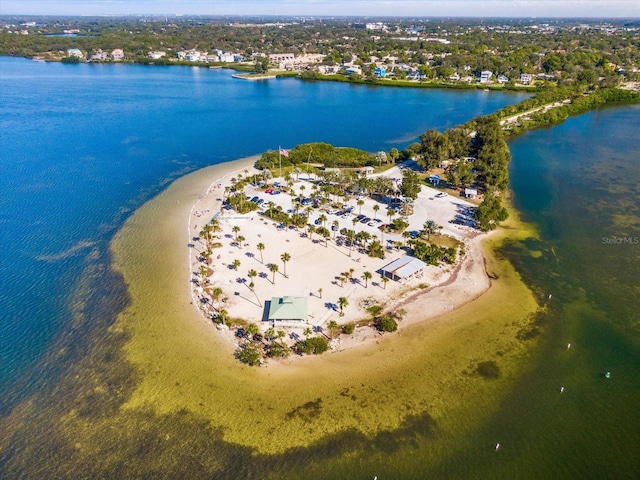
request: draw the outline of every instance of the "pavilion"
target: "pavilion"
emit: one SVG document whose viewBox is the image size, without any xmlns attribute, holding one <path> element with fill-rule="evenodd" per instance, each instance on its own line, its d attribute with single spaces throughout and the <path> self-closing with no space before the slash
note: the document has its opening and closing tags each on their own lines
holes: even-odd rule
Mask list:
<svg viewBox="0 0 640 480">
<path fill-rule="evenodd" d="M 266 320 L 271 321 L 289 321 L 306 322 L 308 315 L 308 301 L 307 297 L 301 297 L 286 296 L 282 297 L 272 297 L 269 307 L 268 315 Z"/>
<path fill-rule="evenodd" d="M 382 275 L 402 283 L 407 280 L 414 277 L 420 277 L 422 274 L 426 265 L 424 262 L 415 257 L 409 256 L 405 256 L 392 261 L 381 269 Z"/>
</svg>

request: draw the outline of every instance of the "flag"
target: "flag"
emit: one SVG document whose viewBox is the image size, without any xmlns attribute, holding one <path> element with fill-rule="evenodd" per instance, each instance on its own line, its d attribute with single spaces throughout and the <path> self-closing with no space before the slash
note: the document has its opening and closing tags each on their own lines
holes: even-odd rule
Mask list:
<svg viewBox="0 0 640 480">
<path fill-rule="evenodd" d="M 283 156 L 287 157 L 289 156 L 289 152 L 281 147 L 279 149 L 279 153 Z"/>
</svg>

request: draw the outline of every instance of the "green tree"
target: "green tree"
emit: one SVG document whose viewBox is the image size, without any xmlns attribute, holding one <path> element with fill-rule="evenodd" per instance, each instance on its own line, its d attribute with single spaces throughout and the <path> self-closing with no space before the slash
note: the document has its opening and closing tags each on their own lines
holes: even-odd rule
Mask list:
<svg viewBox="0 0 640 480">
<path fill-rule="evenodd" d="M 338 301 L 338 305 L 340 309 L 340 315 L 342 316 L 344 315 L 343 310 L 345 308 L 349 305 L 348 299 L 345 297 L 339 297 Z"/>
<path fill-rule="evenodd" d="M 258 366 L 261 364 L 263 356 L 262 349 L 258 343 L 254 341 L 248 341 L 243 344 L 236 352 L 236 356 L 241 362 L 251 366 Z"/>
<path fill-rule="evenodd" d="M 338 325 L 336 321 L 332 320 L 328 322 L 327 327 L 328 328 L 330 332 L 331 338 L 335 337 L 334 336 L 335 331 L 338 329 Z"/>
<path fill-rule="evenodd" d="M 454 148 L 448 136 L 432 129 L 426 132 L 420 136 L 421 144 L 419 163 L 426 169 L 431 169 L 435 167 L 443 161 L 449 159 L 454 152 Z"/>
<path fill-rule="evenodd" d="M 275 264 L 270 264 L 269 267 L 270 273 L 271 271 L 273 275 L 272 278 L 272 284 L 275 284 L 275 275 L 278 271 L 279 269 L 277 265 Z"/>
<path fill-rule="evenodd" d="M 239 259 L 234 259 L 232 263 L 233 268 L 237 271 L 241 263 Z"/>
<path fill-rule="evenodd" d="M 264 264 L 263 259 L 263 252 L 265 248 L 265 245 L 262 243 L 258 243 L 256 246 L 257 250 L 260 252 L 261 262 L 263 264 Z"/>
<path fill-rule="evenodd" d="M 367 271 L 365 271 L 362 276 L 362 277 L 365 281 L 365 288 L 368 288 L 368 282 L 373 276 L 371 272 Z"/>
<path fill-rule="evenodd" d="M 286 265 L 289 260 L 290 262 L 291 256 L 289 253 L 286 252 L 282 254 L 280 258 L 283 263 L 283 266 L 284 276 L 287 277 L 286 270 Z"/>
</svg>

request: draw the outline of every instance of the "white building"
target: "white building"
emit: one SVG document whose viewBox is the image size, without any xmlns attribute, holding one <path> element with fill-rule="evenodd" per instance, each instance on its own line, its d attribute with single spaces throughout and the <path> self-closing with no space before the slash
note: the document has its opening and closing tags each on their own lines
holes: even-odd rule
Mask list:
<svg viewBox="0 0 640 480">
<path fill-rule="evenodd" d="M 508 82 L 509 80 L 509 78 L 504 75 L 498 75 L 497 79 L 498 83 L 499 83 L 503 84 Z"/>
<path fill-rule="evenodd" d="M 82 51 L 76 48 L 72 48 L 67 50 L 67 56 L 70 57 L 84 58 L 84 55 Z"/>
<path fill-rule="evenodd" d="M 526 85 L 531 83 L 532 79 L 532 74 L 526 73 L 522 73 L 520 76 L 520 83 Z"/>
<path fill-rule="evenodd" d="M 95 54 L 91 55 L 90 60 L 91 61 L 106 61 L 107 59 L 107 53 L 102 51 L 100 48 Z"/>
<path fill-rule="evenodd" d="M 489 83 L 490 80 L 493 74 L 491 71 L 485 71 L 487 70 L 483 71 L 482 71 L 480 75 L 480 83 Z"/>
<path fill-rule="evenodd" d="M 111 57 L 113 61 L 121 61 L 125 59 L 124 53 L 122 49 L 114 49 L 111 53 Z"/>
<path fill-rule="evenodd" d="M 148 54 L 149 58 L 154 59 L 159 59 L 165 56 L 166 54 L 166 52 L 162 51 L 150 51 Z"/>
</svg>

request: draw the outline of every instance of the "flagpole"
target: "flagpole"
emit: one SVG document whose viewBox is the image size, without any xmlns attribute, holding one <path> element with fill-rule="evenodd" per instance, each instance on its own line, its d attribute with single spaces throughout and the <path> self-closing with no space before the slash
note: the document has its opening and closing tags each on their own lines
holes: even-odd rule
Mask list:
<svg viewBox="0 0 640 480">
<path fill-rule="evenodd" d="M 280 145 L 278 149 L 279 155 L 279 176 L 282 177 L 282 173 L 281 158 L 281 152 L 282 150 Z"/>
</svg>

